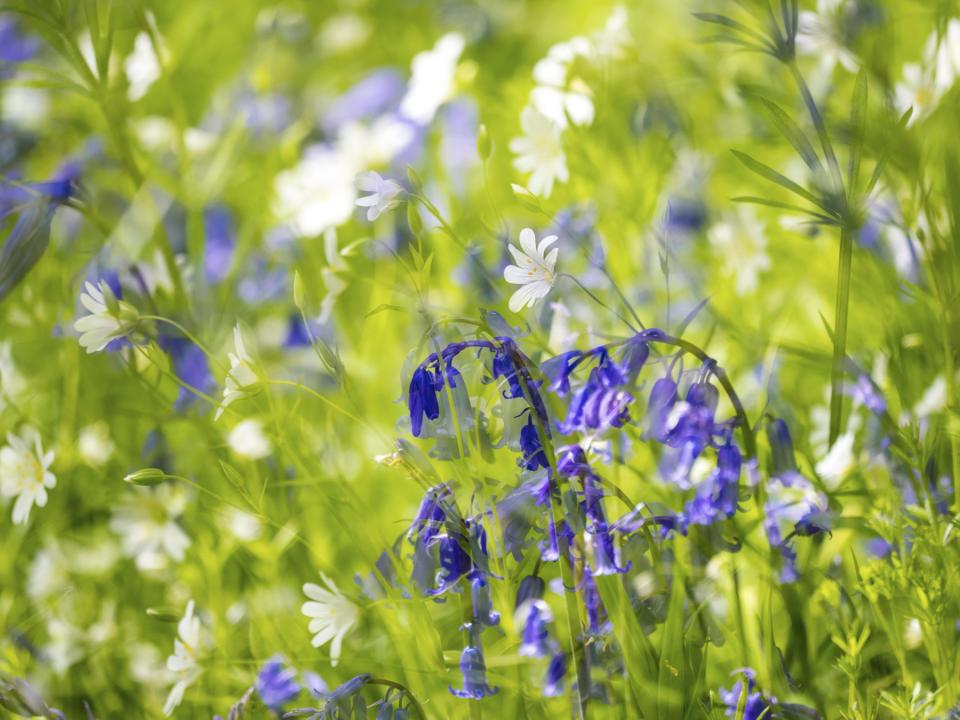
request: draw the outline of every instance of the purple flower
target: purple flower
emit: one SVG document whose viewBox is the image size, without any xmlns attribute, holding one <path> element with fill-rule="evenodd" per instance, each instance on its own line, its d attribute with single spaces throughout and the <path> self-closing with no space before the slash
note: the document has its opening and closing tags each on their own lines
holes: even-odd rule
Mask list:
<svg viewBox="0 0 960 720">
<path fill-rule="evenodd" d="M 539 658 L 545 657 L 553 650 L 553 644 L 549 636 L 548 625 L 553 619 L 549 606 L 542 599 L 533 598 L 525 601 L 518 609 L 517 614 L 518 619 L 522 624 L 522 642 L 518 651 L 518 655 Z"/>
<path fill-rule="evenodd" d="M 520 442 L 522 453 L 522 459 L 519 461 L 522 466 L 529 470 L 536 470 L 539 468 L 548 468 L 549 464 L 532 417 L 528 417 L 528 422 L 522 429 L 520 435 Z"/>
<path fill-rule="evenodd" d="M 14 19 L 8 16 L 1 16 L 0 21 L 0 61 L 7 63 L 14 63 L 21 62 L 31 59 L 36 52 L 39 44 L 35 38 L 21 34 Z"/>
<path fill-rule="evenodd" d="M 231 215 L 223 206 L 210 206 L 204 210 L 205 246 L 204 250 L 205 272 L 207 281 L 212 284 L 216 284 L 220 282 L 227 276 L 232 262 L 235 243 Z"/>
<path fill-rule="evenodd" d="M 487 626 L 493 626 L 498 624 L 500 619 L 500 613 L 493 609 L 489 585 L 484 572 L 474 571 L 471 575 L 471 591 L 473 606 L 473 616 L 475 621 Z"/>
<path fill-rule="evenodd" d="M 498 687 L 490 687 L 487 681 L 485 663 L 481 647 L 470 645 L 463 650 L 460 661 L 460 667 L 463 677 L 463 688 L 458 690 L 450 687 L 450 692 L 456 696 L 461 698 L 478 700 L 495 694 L 500 691 Z"/>
<path fill-rule="evenodd" d="M 735 672 L 741 672 L 747 679 L 747 685 L 745 689 L 743 680 L 738 680 L 731 690 L 727 691 L 721 688 L 717 691 L 726 706 L 725 714 L 729 717 L 736 717 L 742 694 L 747 693 L 745 710 L 741 720 L 758 720 L 764 712 L 769 710 L 770 706 L 763 698 L 760 692 L 754 690 L 755 682 L 755 673 L 747 667 Z M 763 718 L 769 717 L 769 711 Z M 771 702 L 777 703 L 774 697 Z"/>
<path fill-rule="evenodd" d="M 263 666 L 258 674 L 255 684 L 256 690 L 265 706 L 278 713 L 282 711 L 282 706 L 294 698 L 300 692 L 301 686 L 294 680 L 298 672 L 294 669 L 285 667 L 285 659 L 280 655 L 275 655 Z"/>
<path fill-rule="evenodd" d="M 372 73 L 343 93 L 340 96 L 327 112 L 323 120 L 324 129 L 331 134 L 335 134 L 341 126 L 347 123 L 378 115 L 398 104 L 406 87 L 403 77 L 398 71 L 391 69 L 381 69 Z"/>
<path fill-rule="evenodd" d="M 876 414 L 881 415 L 887 411 L 887 404 L 883 395 L 874 384 L 868 375 L 862 374 L 858 377 L 857 382 L 852 391 L 852 395 L 855 401 L 861 403 L 871 411 Z"/>
<path fill-rule="evenodd" d="M 566 656 L 562 651 L 558 651 L 554 655 L 550 662 L 544 682 L 543 693 L 544 697 L 554 697 L 562 695 L 564 690 L 563 685 L 563 681 L 566 671 Z"/>
</svg>

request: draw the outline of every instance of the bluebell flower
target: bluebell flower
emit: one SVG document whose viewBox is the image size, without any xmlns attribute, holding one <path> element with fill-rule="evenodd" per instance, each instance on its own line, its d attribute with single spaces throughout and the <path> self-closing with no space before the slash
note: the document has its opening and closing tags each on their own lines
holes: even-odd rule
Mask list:
<svg viewBox="0 0 960 720">
<path fill-rule="evenodd" d="M 622 427 L 630 418 L 627 408 L 634 400 L 633 395 L 618 387 L 622 375 L 619 368 L 611 361 L 600 362 L 592 369 L 586 384 L 573 393 L 565 420 L 556 424 L 557 429 L 566 436 L 577 432 L 598 433 L 613 427 Z"/>
<path fill-rule="evenodd" d="M 460 662 L 460 667 L 463 677 L 463 689 L 449 688 L 450 692 L 456 696 L 461 698 L 478 700 L 495 694 L 500 691 L 498 687 L 490 687 L 487 681 L 485 663 L 481 646 L 469 645 L 462 651 Z"/>
<path fill-rule="evenodd" d="M 675 421 L 661 441 L 678 452 L 665 454 L 661 471 L 669 481 L 684 489 L 689 488 L 689 473 L 694 462 L 706 447 L 710 446 L 719 429 L 715 421 L 715 413 L 719 398 L 718 390 L 705 379 L 692 384 L 688 390 L 685 403 L 679 406 L 671 414 Z"/>
<path fill-rule="evenodd" d="M 700 198 L 687 198 L 675 196 L 668 201 L 664 221 L 666 230 L 674 232 L 693 233 L 699 232 L 704 227 L 707 217 L 707 208 Z"/>
<path fill-rule="evenodd" d="M 285 667 L 285 659 L 279 655 L 275 655 L 265 663 L 259 672 L 255 682 L 255 688 L 265 706 L 277 713 L 282 712 L 282 706 L 294 698 L 300 692 L 301 686 L 294 680 L 298 672 L 294 669 Z"/>
<path fill-rule="evenodd" d="M 546 589 L 546 584 L 542 577 L 534 575 L 528 575 L 523 578 L 518 587 L 515 605 L 515 612 L 526 600 L 537 599 L 542 599 Z"/>
<path fill-rule="evenodd" d="M 541 443 L 537 429 L 534 424 L 532 417 L 528 417 L 528 422 L 522 429 L 520 435 L 520 441 L 522 456 L 520 464 L 527 469 L 534 471 L 540 468 L 549 468 L 549 464 L 547 460 L 546 454 Z"/>
<path fill-rule="evenodd" d="M 215 285 L 225 279 L 229 272 L 233 257 L 235 242 L 231 215 L 227 209 L 221 206 L 209 206 L 203 212 L 205 235 L 204 258 L 205 275 L 208 282 Z"/>
<path fill-rule="evenodd" d="M 540 543 L 541 557 L 542 561 L 551 562 L 556 561 L 560 558 L 559 541 L 559 537 L 566 537 L 568 547 L 575 534 L 570 529 L 565 520 L 561 520 L 559 532 L 552 516 L 548 522 L 548 538 Z"/>
<path fill-rule="evenodd" d="M 183 337 L 171 336 L 161 334 L 158 339 L 161 348 L 170 354 L 174 372 L 178 378 L 200 391 L 210 395 L 216 388 L 217 384 L 210 370 L 208 359 L 205 353 L 191 341 Z M 174 407 L 179 410 L 188 406 L 196 397 L 194 393 L 181 386 Z M 108 352 L 111 348 L 109 344 L 107 348 Z"/>
<path fill-rule="evenodd" d="M 411 422 L 411 431 L 414 436 L 421 436 L 423 417 L 433 420 L 439 419 L 439 404 L 437 398 L 438 382 L 430 370 L 421 366 L 416 369 L 411 380 L 408 397 L 408 404 Z"/>
<path fill-rule="evenodd" d="M 759 720 L 762 714 L 764 719 L 770 717 L 770 704 L 765 700 L 760 692 L 755 690 L 755 674 L 750 668 L 745 668 L 738 671 L 746 677 L 747 683 L 746 688 L 742 679 L 738 680 L 729 692 L 722 688 L 717 691 L 726 707 L 725 715 L 732 718 L 737 716 L 738 707 L 743 693 L 747 694 L 745 710 L 741 720 Z M 776 703 L 775 697 L 771 702 Z"/>
<path fill-rule="evenodd" d="M 584 571 L 582 586 L 582 595 L 587 612 L 588 624 L 588 632 L 594 635 L 609 633 L 612 628 L 611 624 L 605 620 L 605 612 L 599 592 L 594 579 L 594 573 L 587 567 Z"/>
<path fill-rule="evenodd" d="M 552 658 L 547 670 L 542 692 L 545 697 L 552 697 L 561 696 L 564 691 L 563 682 L 566 672 L 567 663 L 565 654 L 561 651 L 557 651 Z"/>
<path fill-rule="evenodd" d="M 362 706 L 365 713 L 366 705 L 360 693 L 370 680 L 372 676 L 368 674 L 361 674 L 351 679 L 329 692 L 319 691 L 315 693 L 311 688 L 311 693 L 316 697 L 325 701 L 323 706 L 309 716 L 314 720 L 334 720 L 334 718 L 344 718 L 351 717 L 356 706 Z M 293 713 L 288 713 L 284 717 L 291 717 Z M 298 710 L 296 714 L 303 714 Z"/>
<path fill-rule="evenodd" d="M 572 350 L 553 357 L 542 363 L 540 367 L 542 373 L 548 381 L 548 390 L 556 393 L 561 397 L 565 397 L 570 391 L 570 376 L 579 364 L 587 357 L 585 353 L 579 350 Z"/>
<path fill-rule="evenodd" d="M 732 517 L 737 511 L 739 499 L 739 480 L 742 463 L 740 451 L 736 446 L 729 442 L 717 449 L 718 460 L 716 469 L 697 489 L 694 499 L 685 506 L 685 516 L 688 524 L 701 525 L 709 525 L 718 519 Z"/>
<path fill-rule="evenodd" d="M 518 655 L 539 658 L 545 657 L 553 651 L 554 644 L 549 635 L 548 624 L 554 619 L 549 607 L 542 599 L 530 598 L 519 606 L 516 612 L 518 623 L 522 625 L 521 638 L 521 645 L 518 651 Z"/>
<path fill-rule="evenodd" d="M 343 124 L 376 116 L 398 105 L 406 88 L 406 82 L 401 73 L 393 69 L 380 69 L 371 73 L 340 95 L 323 117 L 322 123 L 326 133 L 335 134 Z"/>
<path fill-rule="evenodd" d="M 859 375 L 856 384 L 853 388 L 851 393 L 855 401 L 863 404 L 869 410 L 877 415 L 881 415 L 887 411 L 887 404 L 883 395 L 874 384 L 869 376 L 864 373 Z"/>
<path fill-rule="evenodd" d="M 470 573 L 474 621 L 487 626 L 493 626 L 498 624 L 500 619 L 500 613 L 493 609 L 489 583 L 484 572 L 474 572 Z"/>
<path fill-rule="evenodd" d="M 642 423 L 645 437 L 654 439 L 664 443 L 667 435 L 667 423 L 671 412 L 678 398 L 678 390 L 677 385 L 669 375 L 657 380 L 654 384 L 649 396 L 647 406 Z"/>
<path fill-rule="evenodd" d="M 20 210 L 20 214 L 7 236 L 0 254 L 0 301 L 7 297 L 10 293 L 40 260 L 49 245 L 50 229 L 54 213 L 57 207 L 67 201 L 73 193 L 73 181 L 79 169 L 72 166 L 51 181 L 15 186 L 6 181 L 0 187 L 0 219 L 13 212 Z"/>
<path fill-rule="evenodd" d="M 813 484 L 799 472 L 796 463 L 791 436 L 786 423 L 780 419 L 771 419 L 767 424 L 766 430 L 772 456 L 772 473 L 766 489 L 768 497 L 764 507 L 764 527 L 770 544 L 779 551 L 783 561 L 780 578 L 782 582 L 792 582 L 798 579 L 799 572 L 796 566 L 797 555 L 790 542 L 796 536 L 806 536 L 829 531 L 830 522 L 826 498 L 814 488 Z"/>
<path fill-rule="evenodd" d="M 496 504 L 496 511 L 501 529 L 504 549 L 508 553 L 512 554 L 518 562 L 522 559 L 524 553 L 533 541 L 529 539 L 530 531 L 534 526 L 540 515 L 537 509 L 538 502 L 533 492 L 524 485 L 511 490 L 503 499 Z"/>
<path fill-rule="evenodd" d="M 462 542 L 466 539 L 456 533 L 436 538 L 439 548 L 439 559 L 440 569 L 437 573 L 435 580 L 435 589 L 428 591 L 429 596 L 441 594 L 452 588 L 460 578 L 469 573 L 472 568 L 472 561 L 470 555 L 464 550 Z"/>
</svg>

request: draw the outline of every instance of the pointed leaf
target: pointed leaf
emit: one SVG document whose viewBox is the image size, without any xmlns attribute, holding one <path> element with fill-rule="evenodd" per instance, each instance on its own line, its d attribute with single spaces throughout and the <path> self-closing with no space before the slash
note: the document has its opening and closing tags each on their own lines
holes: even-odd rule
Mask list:
<svg viewBox="0 0 960 720">
<path fill-rule="evenodd" d="M 733 154 L 749 169 L 764 178 L 802 197 L 820 208 L 819 202 L 816 197 L 811 193 L 798 184 L 766 165 L 756 160 L 750 156 L 736 150 L 732 150 Z"/>
<path fill-rule="evenodd" d="M 800 127 L 786 112 L 774 103 L 764 98 L 759 98 L 768 118 L 775 127 L 791 144 L 809 168 L 814 171 L 822 171 L 822 166 L 818 156 L 812 144 Z"/>
</svg>

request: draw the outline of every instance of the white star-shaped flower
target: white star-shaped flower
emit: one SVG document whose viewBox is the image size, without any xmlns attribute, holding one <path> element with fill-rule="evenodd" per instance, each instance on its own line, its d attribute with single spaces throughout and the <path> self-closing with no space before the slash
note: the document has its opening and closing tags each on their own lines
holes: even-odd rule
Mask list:
<svg viewBox="0 0 960 720">
<path fill-rule="evenodd" d="M 559 249 L 555 248 L 545 255 L 548 248 L 558 239 L 556 235 L 550 235 L 541 240 L 538 247 L 533 229 L 525 228 L 518 234 L 522 250 L 510 244 L 509 249 L 517 265 L 508 265 L 504 270 L 504 277 L 507 282 L 523 286 L 510 297 L 509 305 L 510 311 L 517 312 L 527 305 L 532 305 L 541 298 L 547 295 L 554 283 L 556 276 L 554 272 Z"/>
<path fill-rule="evenodd" d="M 327 589 L 313 583 L 304 583 L 303 591 L 311 601 L 305 602 L 302 607 L 302 613 L 310 618 L 309 631 L 315 634 L 311 642 L 314 647 L 319 647 L 332 640 L 330 651 L 331 665 L 336 667 L 340 656 L 343 638 L 356 623 L 358 618 L 358 607 L 341 593 L 333 580 L 321 572 L 320 574 Z"/>
<path fill-rule="evenodd" d="M 31 508 L 35 504 L 39 507 L 45 506 L 48 498 L 47 488 L 53 488 L 56 484 L 55 476 L 48 470 L 54 459 L 54 451 L 43 452 L 39 434 L 32 428 L 24 427 L 20 436 L 9 433 L 7 437 L 9 445 L 0 450 L 0 490 L 3 496 L 17 498 L 14 504 L 12 516 L 14 524 L 24 524 L 28 521 Z"/>
<path fill-rule="evenodd" d="M 235 400 L 243 396 L 246 388 L 258 382 L 259 378 L 253 368 L 254 363 L 246 350 L 239 324 L 234 329 L 234 336 L 236 353 L 228 353 L 231 365 L 225 380 L 224 398 L 215 415 L 215 420 L 219 419 L 224 409 Z"/>
<path fill-rule="evenodd" d="M 360 190 L 371 194 L 360 197 L 355 201 L 358 206 L 367 207 L 367 221 L 373 221 L 384 212 L 397 204 L 397 196 L 404 190 L 396 181 L 384 178 L 374 171 L 368 171 L 358 175 L 356 179 L 356 186 Z"/>
</svg>

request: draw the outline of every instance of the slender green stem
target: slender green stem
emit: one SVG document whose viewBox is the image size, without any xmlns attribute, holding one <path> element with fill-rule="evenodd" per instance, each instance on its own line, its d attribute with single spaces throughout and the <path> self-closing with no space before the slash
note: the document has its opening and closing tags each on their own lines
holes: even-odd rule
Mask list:
<svg viewBox="0 0 960 720">
<path fill-rule="evenodd" d="M 833 354 L 831 377 L 829 443 L 831 447 L 839 435 L 842 423 L 843 405 L 843 381 L 848 315 L 849 296 L 853 243 L 852 233 L 847 228 L 841 228 L 836 302 L 835 311 Z"/>
<path fill-rule="evenodd" d="M 568 273 L 560 273 L 557 277 L 565 277 L 570 279 L 585 293 L 596 303 L 605 309 L 611 312 L 623 322 L 634 333 L 638 332 L 636 328 L 625 317 L 602 301 L 588 289 L 574 276 Z"/>
<path fill-rule="evenodd" d="M 195 336 L 182 325 L 175 321 L 165 317 L 157 315 L 140 315 L 141 319 L 152 320 L 170 325 L 178 330 L 193 343 L 210 359 L 222 369 L 227 370 L 226 366 L 218 360 L 216 356 L 209 351 Z"/>
<path fill-rule="evenodd" d="M 945 367 L 945 377 L 947 400 L 947 428 L 950 441 L 951 458 L 954 487 L 954 511 L 960 513 L 960 439 L 954 428 L 954 422 L 953 418 L 956 411 L 956 386 L 953 350 L 951 346 L 949 333 L 950 325 L 946 303 L 943 307 L 943 323 Z"/>
<path fill-rule="evenodd" d="M 372 684 L 381 685 L 399 690 L 405 694 L 409 700 L 409 707 L 413 708 L 417 716 L 421 720 L 426 720 L 426 716 L 422 706 L 410 690 L 402 684 L 391 680 L 377 677 L 372 677 L 368 679 L 368 684 Z"/>
<path fill-rule="evenodd" d="M 369 429 L 379 433 L 379 432 L 365 421 L 335 403 L 314 390 L 298 382 L 278 380 L 268 380 L 266 384 L 275 385 L 283 385 L 297 388 L 312 395 L 331 408 Z"/>
</svg>

